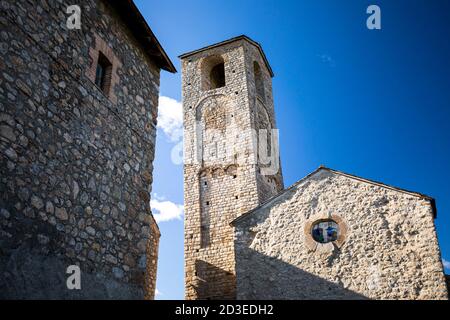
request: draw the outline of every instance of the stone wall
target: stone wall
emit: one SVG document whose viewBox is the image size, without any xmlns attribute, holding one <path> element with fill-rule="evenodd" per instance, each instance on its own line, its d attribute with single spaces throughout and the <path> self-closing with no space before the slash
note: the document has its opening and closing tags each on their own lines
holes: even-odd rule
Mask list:
<svg viewBox="0 0 450 320">
<path fill-rule="evenodd" d="M 66 8 L 73 3 L 69 1 L 5 1 L 1 1 L 0 34 L 0 154 L 0 205 L 1 209 L 0 230 L 0 298 L 150 298 L 154 297 L 159 232 L 150 210 L 149 201 L 152 179 L 160 69 L 146 55 L 116 12 L 106 2 L 89 0 L 77 1 L 82 11 L 81 30 L 67 30 L 66 25 Z M 105 93 L 93 83 L 92 70 L 96 68 L 95 53 L 100 50 L 111 57 L 113 65 L 111 87 Z M 82 271 L 82 290 L 68 291 L 65 285 L 67 265 L 78 264 Z"/>
<path fill-rule="evenodd" d="M 417 194 L 397 190 L 326 170 L 320 169 L 268 203 L 235 221 L 235 244 L 237 295 L 238 299 L 447 299 L 447 291 L 435 228 L 432 206 L 429 200 Z M 331 218 L 340 225 L 340 236 L 337 241 L 324 244 L 316 242 L 311 238 L 311 226 L 317 220 Z"/>
<path fill-rule="evenodd" d="M 271 90 L 271 79 L 260 54 L 251 44 L 244 40 L 239 40 L 191 55 L 182 59 L 185 163 L 184 170 L 185 205 L 185 299 L 235 299 L 235 287 L 233 231 L 229 224 L 233 219 L 259 204 L 260 199 L 277 193 L 282 187 L 281 176 L 277 186 L 264 191 L 259 181 L 256 148 L 256 144 L 250 129 L 259 127 L 255 105 L 256 93 L 253 75 L 253 61 L 258 60 L 264 74 L 265 85 L 270 108 L 267 122 L 274 124 Z M 206 79 L 212 63 L 224 62 L 225 74 L 225 87 L 208 90 L 207 86 L 211 82 Z"/>
</svg>

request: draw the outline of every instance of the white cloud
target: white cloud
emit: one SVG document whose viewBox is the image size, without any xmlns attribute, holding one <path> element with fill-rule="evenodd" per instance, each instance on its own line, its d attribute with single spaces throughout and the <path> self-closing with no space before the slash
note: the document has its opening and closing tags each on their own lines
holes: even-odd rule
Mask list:
<svg viewBox="0 0 450 320">
<path fill-rule="evenodd" d="M 444 259 L 442 259 L 442 262 L 444 266 L 444 268 L 450 270 L 450 261 L 448 261 Z"/>
<path fill-rule="evenodd" d="M 157 127 L 162 129 L 172 142 L 178 142 L 182 138 L 183 132 L 183 124 L 182 103 L 174 99 L 164 96 L 159 96 L 158 117 Z"/>
<path fill-rule="evenodd" d="M 156 288 L 155 291 L 155 297 L 158 296 L 160 296 L 164 294 L 157 289 L 159 288 Z"/>
<path fill-rule="evenodd" d="M 150 203 L 153 213 L 154 218 L 158 223 L 161 222 L 168 221 L 176 219 L 181 220 L 184 212 L 184 206 L 179 204 L 174 203 L 170 201 L 164 200 L 156 195 L 155 194 L 154 199 L 151 199 Z"/>
</svg>

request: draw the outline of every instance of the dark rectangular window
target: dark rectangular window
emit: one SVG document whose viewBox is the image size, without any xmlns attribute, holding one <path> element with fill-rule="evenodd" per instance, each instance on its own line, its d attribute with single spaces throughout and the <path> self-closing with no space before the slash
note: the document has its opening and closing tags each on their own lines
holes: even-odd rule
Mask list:
<svg viewBox="0 0 450 320">
<path fill-rule="evenodd" d="M 105 55 L 100 52 L 99 53 L 99 54 L 96 71 L 95 84 L 106 94 L 108 94 L 110 88 L 111 82 L 112 65 L 110 61 L 107 59 Z"/>
</svg>

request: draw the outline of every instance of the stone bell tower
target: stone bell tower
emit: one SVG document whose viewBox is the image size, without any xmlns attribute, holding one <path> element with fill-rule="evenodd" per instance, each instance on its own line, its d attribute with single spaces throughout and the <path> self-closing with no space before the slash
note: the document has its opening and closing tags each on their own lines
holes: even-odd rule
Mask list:
<svg viewBox="0 0 450 320">
<path fill-rule="evenodd" d="M 184 125 L 184 192 L 185 216 L 185 299 L 232 299 L 236 297 L 234 244 L 233 230 L 229 223 L 242 214 L 254 208 L 283 189 L 283 183 L 278 150 L 278 133 L 270 129 L 276 128 L 275 122 L 271 80 L 273 73 L 259 44 L 245 36 L 239 36 L 180 56 L 182 63 L 182 82 Z"/>
</svg>

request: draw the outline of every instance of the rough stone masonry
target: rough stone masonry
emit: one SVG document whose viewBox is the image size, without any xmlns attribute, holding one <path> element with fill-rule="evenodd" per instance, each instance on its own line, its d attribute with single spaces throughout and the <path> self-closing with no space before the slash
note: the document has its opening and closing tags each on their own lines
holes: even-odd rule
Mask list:
<svg viewBox="0 0 450 320">
<path fill-rule="evenodd" d="M 244 35 L 182 55 L 184 134 L 185 246 L 185 299 L 235 299 L 236 293 L 233 230 L 229 224 L 234 219 L 283 189 L 283 181 L 279 167 L 273 175 L 263 175 L 261 171 L 268 166 L 258 164 L 258 156 L 250 129 L 276 129 L 271 82 L 272 72 L 260 45 Z"/>
<path fill-rule="evenodd" d="M 0 1 L 0 171 L 0 298 L 154 298 L 159 230 L 149 208 L 155 142 L 160 70 L 176 71 L 132 1 L 76 1 L 81 10 L 81 30 L 68 30 L 66 9 L 72 1 Z M 81 290 L 67 290 L 66 285 L 66 268 L 73 263 L 81 267 Z"/>
</svg>

